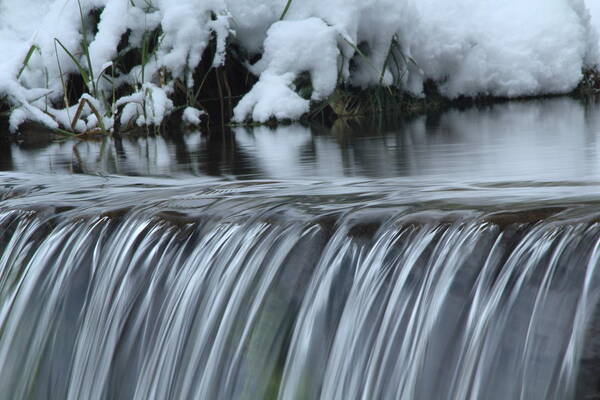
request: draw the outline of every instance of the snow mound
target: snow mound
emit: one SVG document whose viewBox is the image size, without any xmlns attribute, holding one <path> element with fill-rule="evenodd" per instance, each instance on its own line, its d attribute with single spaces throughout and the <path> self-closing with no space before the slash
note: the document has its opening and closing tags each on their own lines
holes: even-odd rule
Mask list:
<svg viewBox="0 0 600 400">
<path fill-rule="evenodd" d="M 201 121 L 201 118 L 204 114 L 204 112 L 193 107 L 186 107 L 182 115 L 182 120 L 185 124 L 193 126 L 200 125 Z"/>
<path fill-rule="evenodd" d="M 597 62 L 597 38 L 590 24 L 589 15 L 580 0 L 508 0 L 501 2 L 466 0 L 447 2 L 440 0 L 419 0 L 415 5 L 416 18 L 412 24 L 404 25 L 402 34 L 411 55 L 424 72 L 423 77 L 439 82 L 442 94 L 451 97 L 485 95 L 509 97 L 568 92 L 578 84 L 582 77 L 582 68 Z"/>
<path fill-rule="evenodd" d="M 224 64 L 229 46 L 233 44 L 249 57 L 257 56 L 261 59 L 250 66 L 247 59 L 239 60 L 258 76 L 258 82 L 240 101 L 234 111 L 234 120 L 297 119 L 309 111 L 311 102 L 327 99 L 339 84 L 357 87 L 394 86 L 422 97 L 424 81 L 435 80 L 441 93 L 450 98 L 481 95 L 513 97 L 570 92 L 582 80 L 582 71 L 597 66 L 600 60 L 597 29 L 600 25 L 600 2 L 596 0 L 507 0 L 500 2 L 476 0 L 315 0 L 292 1 L 288 11 L 280 0 L 0 0 L 0 45 L 3 55 L 0 65 L 0 102 L 10 107 L 10 128 L 15 131 L 25 120 L 33 120 L 53 128 L 61 127 L 78 131 L 92 129 L 95 124 L 112 127 L 116 118 L 122 123 L 159 124 L 176 109 L 183 110 L 185 119 L 196 122 L 198 116 L 187 108 L 199 106 L 191 101 L 199 86 L 196 72 L 201 64 L 218 68 Z M 71 75 L 81 75 L 86 89 L 81 98 L 68 101 L 65 90 Z M 175 104 L 176 81 L 188 89 L 187 104 Z M 122 66 L 128 54 L 139 54 L 139 59 L 126 69 Z"/>
<path fill-rule="evenodd" d="M 301 21 L 281 21 L 272 25 L 268 32 L 264 45 L 264 54 L 261 60 L 251 67 L 252 71 L 260 75 L 260 80 L 240 102 L 234 112 L 234 119 L 240 123 L 250 116 L 255 121 L 266 122 L 270 117 L 296 119 L 309 111 L 309 101 L 301 97 L 293 88 L 293 82 L 302 73 L 309 73 L 312 84 L 311 100 L 323 100 L 334 91 L 337 84 L 340 53 L 338 49 L 338 33 L 319 18 L 309 18 Z"/>
</svg>

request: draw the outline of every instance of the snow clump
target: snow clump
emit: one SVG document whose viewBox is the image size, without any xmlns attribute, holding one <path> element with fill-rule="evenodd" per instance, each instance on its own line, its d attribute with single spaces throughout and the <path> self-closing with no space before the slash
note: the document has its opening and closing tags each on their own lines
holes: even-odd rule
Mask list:
<svg viewBox="0 0 600 400">
<path fill-rule="evenodd" d="M 324 99 L 334 91 L 337 83 L 340 54 L 338 47 L 338 34 L 335 29 L 327 25 L 323 20 L 316 18 L 310 18 L 299 21 L 282 21 L 274 23 L 269 30 L 264 45 L 264 53 L 262 59 L 251 67 L 251 71 L 260 76 L 259 80 L 251 90 L 240 102 L 236 108 L 234 118 L 238 121 L 243 121 L 249 114 L 256 122 L 265 122 L 272 117 L 279 119 L 297 119 L 309 111 L 310 101 L 301 97 L 294 89 L 294 80 L 303 72 L 309 73 L 312 83 L 312 92 L 311 99 L 316 101 Z"/>
</svg>

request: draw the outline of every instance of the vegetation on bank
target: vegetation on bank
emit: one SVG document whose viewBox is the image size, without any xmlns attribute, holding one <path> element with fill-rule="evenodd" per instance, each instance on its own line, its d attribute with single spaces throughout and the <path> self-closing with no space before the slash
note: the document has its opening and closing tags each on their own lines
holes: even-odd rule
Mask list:
<svg viewBox="0 0 600 400">
<path fill-rule="evenodd" d="M 172 126 L 187 125 L 191 128 L 219 129 L 241 125 L 230 121 L 236 104 L 256 80 L 233 55 L 228 55 L 228 65 L 217 68 L 206 67 L 202 74 L 199 70 L 196 74 L 205 76 L 202 86 L 194 87 L 195 94 L 192 98 L 188 97 L 189 90 L 178 80 L 175 84 L 176 89 L 172 98 L 175 105 L 173 112 L 158 125 L 137 126 L 132 123 L 122 125 L 118 123 L 110 130 L 99 127 L 78 132 L 73 126 L 51 129 L 57 136 L 72 136 L 84 139 L 98 135 L 123 134 L 140 134 L 159 133 Z M 425 97 L 416 97 L 400 89 L 391 87 L 380 87 L 365 89 L 340 86 L 325 100 L 311 103 L 311 110 L 299 122 L 330 125 L 339 120 L 386 119 L 402 119 L 428 113 L 437 113 L 447 109 L 456 107 L 461 108 L 491 105 L 508 101 L 515 101 L 547 97 L 543 96 L 508 98 L 486 96 L 449 99 L 444 97 L 435 90 L 435 85 L 432 81 Z M 583 99 L 600 94 L 600 73 L 595 70 L 586 70 L 581 82 L 575 90 L 567 95 Z M 65 98 L 68 103 L 75 103 L 74 99 L 81 98 L 88 92 L 81 76 L 71 75 L 66 84 L 69 89 Z M 0 105 L 0 137 L 9 134 L 9 118 L 12 107 L 4 100 Z M 201 110 L 203 114 L 198 124 L 191 126 L 190 122 L 183 119 L 183 111 L 190 105 Z M 91 108 L 92 112 L 97 113 L 94 104 L 84 99 L 78 107 L 79 112 L 86 106 Z M 273 118 L 262 124 L 273 127 L 292 121 L 279 121 Z M 123 108 L 115 107 L 114 119 L 118 122 Z M 27 121 L 23 127 L 30 127 L 33 122 Z M 121 88 L 123 92 L 135 88 Z M 258 125 L 253 122 L 249 122 L 245 125 Z"/>
<path fill-rule="evenodd" d="M 236 117 L 235 109 L 239 102 L 261 82 L 261 72 L 269 71 L 270 65 L 257 68 L 259 64 L 268 64 L 271 54 L 250 52 L 236 38 L 229 24 L 226 12 L 204 11 L 206 43 L 200 47 L 201 54 L 194 54 L 188 49 L 180 54 L 185 59 L 169 63 L 169 57 L 178 55 L 177 44 L 164 42 L 173 41 L 173 30 L 156 17 L 158 9 L 151 1 L 144 1 L 140 7 L 130 0 L 131 5 L 139 8 L 140 15 L 147 19 L 141 29 L 124 28 L 109 62 L 95 58 L 94 44 L 102 29 L 108 7 L 93 8 L 78 2 L 78 43 L 66 43 L 65 39 L 53 38 L 54 62 L 50 67 L 42 62 L 42 48 L 33 42 L 12 70 L 24 94 L 20 97 L 0 88 L 0 120 L 14 129 L 27 120 L 46 125 L 62 135 L 90 135 L 123 132 L 143 126 L 151 131 L 171 122 L 193 125 L 222 126 L 233 124 L 255 124 L 256 120 L 245 114 Z M 334 90 L 325 91 L 314 86 L 320 72 L 309 69 L 296 71 L 288 84 L 288 90 L 308 105 L 300 119 L 325 121 L 369 115 L 393 114 L 407 116 L 429 111 L 436 111 L 454 104 L 463 105 L 483 104 L 506 99 L 491 96 L 446 98 L 438 89 L 439 82 L 428 80 L 424 86 L 424 97 L 416 96 L 406 89 L 410 71 L 422 71 L 422 66 L 405 51 L 398 36 L 393 34 L 382 57 L 368 42 L 355 42 L 321 21 L 318 26 L 337 35 L 331 52 L 338 57 L 338 72 Z M 600 89 L 600 73 L 593 69 L 585 69 L 581 83 L 573 93 L 586 94 Z M 349 77 L 353 73 L 367 75 L 370 85 L 359 85 Z M 258 122 L 268 124 L 286 122 L 286 118 L 274 112 L 272 117 Z M 282 39 L 291 38 L 290 47 L 302 42 L 303 38 L 297 38 L 283 30 Z M 45 78 L 47 86 L 40 90 L 31 82 Z M 291 0 L 285 3 L 280 20 L 285 18 L 292 4 Z M 52 87 L 51 74 L 58 76 L 59 87 Z"/>
<path fill-rule="evenodd" d="M 129 94 L 139 93 L 143 89 L 142 85 L 123 84 L 117 87 L 115 77 L 124 72 L 130 71 L 138 65 L 144 66 L 153 55 L 161 36 L 160 28 L 146 33 L 142 46 L 138 48 L 127 47 L 123 38 L 115 62 L 103 72 L 102 78 L 111 83 L 110 97 L 91 85 L 90 67 L 79 64 L 75 55 L 70 54 L 78 68 L 77 73 L 66 74 L 64 81 L 64 96 L 53 105 L 57 108 L 74 109 L 70 119 L 70 125 L 63 125 L 53 130 L 59 135 L 84 137 L 115 132 L 123 133 L 141 131 L 133 119 L 122 125 L 123 105 L 114 100 Z M 225 61 L 222 66 L 215 67 L 209 62 L 215 55 L 216 42 L 213 38 L 207 48 L 203 60 L 193 73 L 195 84 L 190 87 L 179 78 L 172 79 L 170 99 L 173 103 L 172 113 L 158 124 L 146 124 L 141 132 L 156 132 L 171 124 L 195 124 L 184 118 L 184 112 L 189 106 L 202 112 L 197 124 L 206 128 L 240 125 L 232 121 L 235 106 L 257 81 L 257 77 L 245 68 L 247 64 L 257 59 L 246 54 L 234 44 L 229 43 Z M 381 116 L 409 117 L 429 112 L 437 112 L 450 107 L 464 107 L 482 105 L 513 100 L 508 98 L 488 96 L 449 99 L 439 94 L 435 82 L 430 81 L 426 86 L 425 97 L 417 97 L 395 86 L 381 86 L 363 89 L 340 83 L 334 92 L 324 100 L 312 102 L 310 110 L 300 121 L 308 122 L 315 121 L 331 123 L 338 119 L 346 119 Z M 594 95 L 600 92 L 600 71 L 593 69 L 585 69 L 580 85 L 570 95 L 580 97 Z M 101 124 L 91 129 L 77 129 L 78 118 L 91 113 L 100 121 L 104 118 L 114 119 L 115 125 L 108 129 Z M 3 135 L 8 133 L 8 119 L 14 107 L 3 97 L 0 101 L 0 126 Z M 310 100 L 311 81 L 305 74 L 294 81 L 294 89 L 304 98 Z M 168 72 L 162 69 L 150 80 L 160 88 L 170 78 Z M 28 68 L 27 63 L 35 49 L 31 48 L 23 62 L 22 69 Z M 272 118 L 263 124 L 273 126 L 283 122 Z M 151 94 L 146 92 L 141 102 L 152 101 Z M 248 120 L 247 124 L 256 124 Z"/>
</svg>

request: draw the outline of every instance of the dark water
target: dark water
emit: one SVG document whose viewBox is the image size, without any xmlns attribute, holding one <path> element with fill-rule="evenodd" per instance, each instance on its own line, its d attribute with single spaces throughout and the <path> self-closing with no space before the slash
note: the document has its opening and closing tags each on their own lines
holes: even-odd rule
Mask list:
<svg viewBox="0 0 600 400">
<path fill-rule="evenodd" d="M 126 138 L 121 141 L 89 142 L 68 141 L 40 146 L 9 146 L 4 148 L 0 161 L 0 169 L 37 173 L 68 173 L 72 171 L 99 174 L 158 176 L 220 176 L 232 179 L 273 179 L 401 178 L 435 179 L 453 182 L 569 181 L 600 178 L 600 111 L 595 102 L 586 106 L 573 99 L 561 98 L 550 100 L 503 104 L 479 110 L 450 111 L 445 114 L 419 118 L 390 127 L 352 122 L 336 124 L 332 130 L 296 125 L 273 130 L 269 128 L 235 129 L 233 135 L 187 133 L 181 139 L 149 138 Z"/>
<path fill-rule="evenodd" d="M 584 399 L 595 399 L 600 393 L 600 148 L 600 105 L 567 99 L 513 103 L 419 118 L 393 126 L 353 123 L 335 125 L 332 130 L 296 125 L 273 130 L 267 128 L 239 129 L 227 136 L 189 133 L 179 138 L 127 138 L 97 142 L 63 141 L 47 145 L 15 144 L 2 147 L 0 182 L 0 399 Z"/>
</svg>

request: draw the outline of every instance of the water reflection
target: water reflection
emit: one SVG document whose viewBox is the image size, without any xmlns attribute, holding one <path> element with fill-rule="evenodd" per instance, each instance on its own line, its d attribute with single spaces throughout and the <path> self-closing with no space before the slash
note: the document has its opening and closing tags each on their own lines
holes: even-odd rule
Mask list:
<svg viewBox="0 0 600 400">
<path fill-rule="evenodd" d="M 6 142 L 0 141 L 0 171 L 10 171 L 14 169 L 13 162 L 12 151 L 12 147 Z"/>
<path fill-rule="evenodd" d="M 599 158 L 600 107 L 597 102 L 583 103 L 570 97 L 545 100 L 499 104 L 481 109 L 451 110 L 440 115 L 423 116 L 393 127 L 353 126 L 340 122 L 330 130 L 300 125 L 281 127 L 275 130 L 265 127 L 235 129 L 230 135 L 204 135 L 199 132 L 173 136 L 177 139 L 161 137 L 110 139 L 98 142 L 68 141 L 35 148 L 19 145 L 0 147 L 1 156 L 0 169 L 40 173 L 62 173 L 67 172 L 145 176 L 226 176 L 249 179 L 326 178 L 353 177 L 380 178 L 402 177 L 437 178 L 448 180 L 487 182 L 567 180 L 596 179 L 600 177 Z"/>
</svg>

